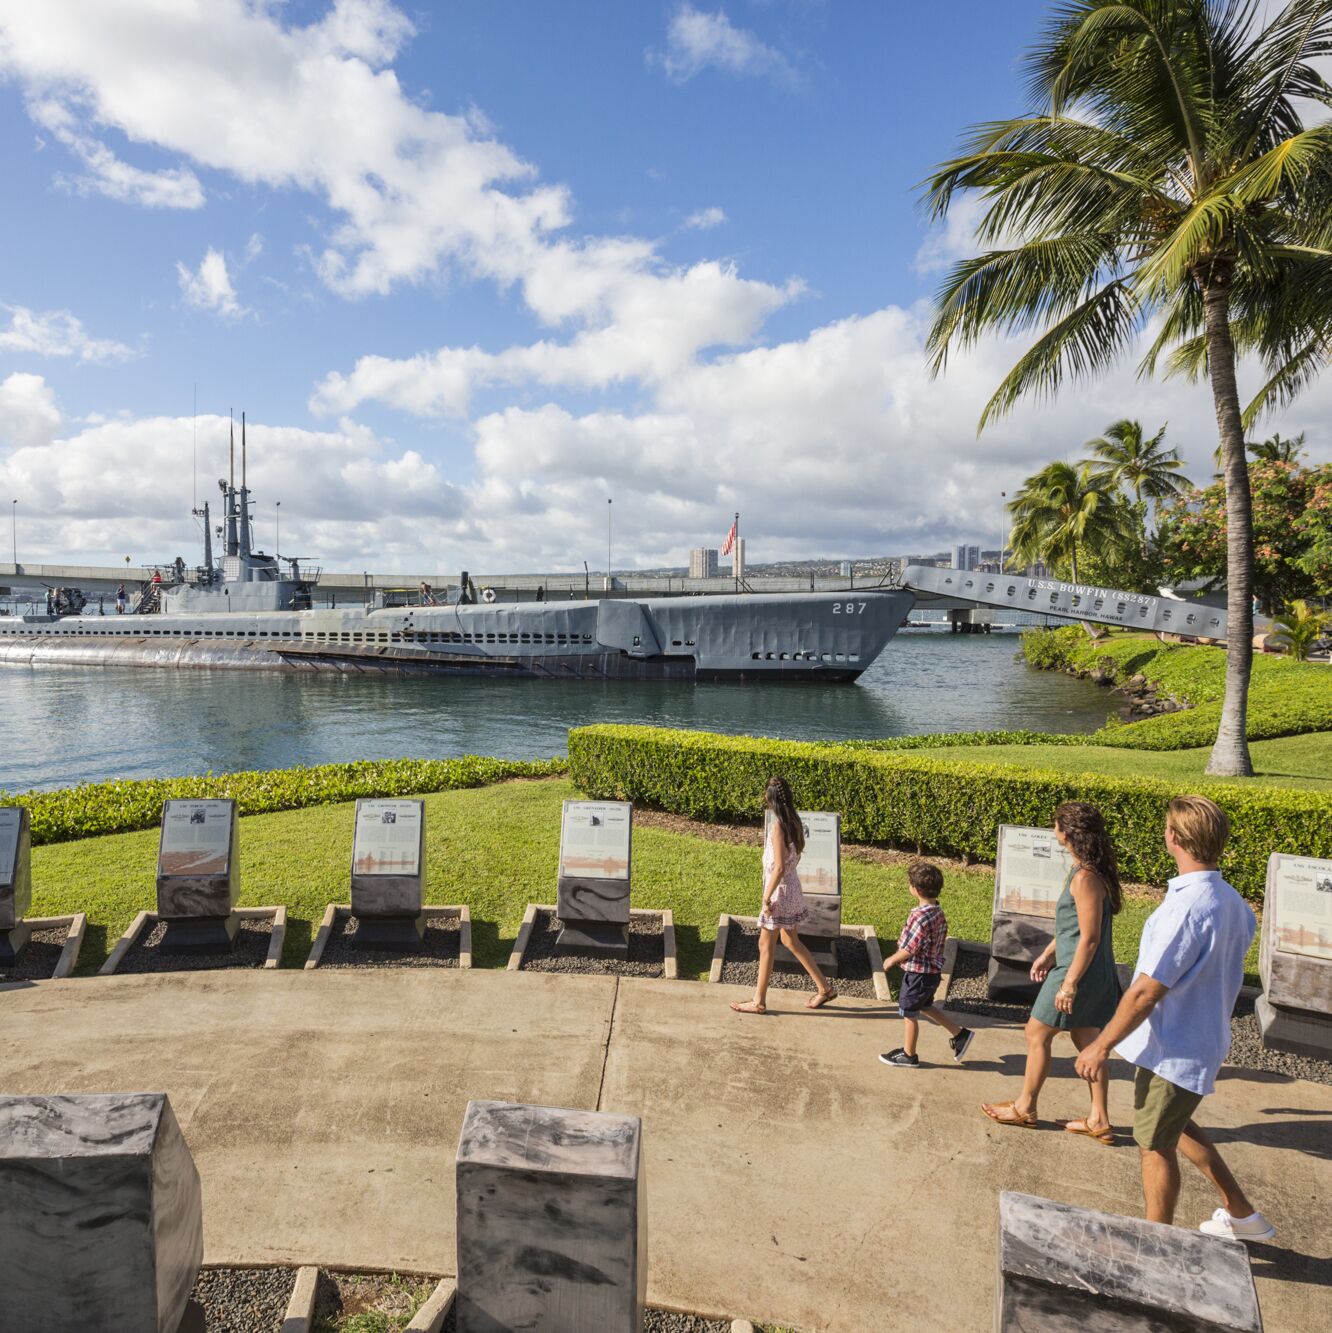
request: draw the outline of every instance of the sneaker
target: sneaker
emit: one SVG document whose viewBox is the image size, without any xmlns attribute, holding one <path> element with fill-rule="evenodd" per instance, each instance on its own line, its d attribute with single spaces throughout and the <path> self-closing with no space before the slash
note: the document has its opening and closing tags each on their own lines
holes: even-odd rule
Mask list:
<svg viewBox="0 0 1332 1333">
<path fill-rule="evenodd" d="M 949 1043 L 955 1062 L 961 1063 L 965 1056 L 975 1036 L 974 1030 L 963 1027 L 957 1036 L 949 1039 Z"/>
<path fill-rule="evenodd" d="M 889 1052 L 880 1055 L 879 1059 L 883 1064 L 899 1067 L 909 1067 L 914 1068 L 919 1066 L 919 1060 L 917 1056 L 908 1055 L 903 1048 L 897 1048 Z"/>
<path fill-rule="evenodd" d="M 1235 1218 L 1223 1207 L 1216 1209 L 1211 1219 L 1201 1224 L 1200 1231 L 1211 1236 L 1244 1241 L 1263 1241 L 1272 1239 L 1276 1233 L 1275 1229 L 1259 1211 L 1244 1218 Z"/>
</svg>

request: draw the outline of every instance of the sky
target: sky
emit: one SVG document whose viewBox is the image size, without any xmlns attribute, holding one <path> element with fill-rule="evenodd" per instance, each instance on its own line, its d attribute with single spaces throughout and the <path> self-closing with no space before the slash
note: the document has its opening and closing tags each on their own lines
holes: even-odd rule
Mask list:
<svg viewBox="0 0 1332 1333">
<path fill-rule="evenodd" d="M 949 262 L 972 251 L 968 209 L 932 228 L 917 186 L 969 124 L 1023 110 L 1019 62 L 1048 9 L 1036 0 L 729 0 L 634 0 L 444 0 L 414 5 L 372 0 L 0 0 L 0 149 L 7 199 L 0 211 L 0 492 L 21 561 L 198 560 L 199 522 L 189 514 L 226 473 L 229 412 L 247 412 L 257 535 L 272 550 L 280 500 L 282 549 L 342 570 L 526 572 L 605 567 L 607 499 L 613 499 L 615 568 L 685 564 L 690 547 L 720 544 L 737 510 L 750 561 L 929 552 L 959 541 L 998 545 L 1004 493 L 1052 458 L 1079 458 L 1085 442 L 1125 415 L 1168 430 L 1198 480 L 1209 479 L 1216 427 L 1206 387 L 1138 381 L 1133 363 L 976 432 L 981 409 L 1019 349 L 990 339 L 932 379 L 922 350 L 931 296 Z M 1332 387 L 1326 379 L 1267 427 L 1308 434 L 1312 458 L 1332 459 Z"/>
</svg>

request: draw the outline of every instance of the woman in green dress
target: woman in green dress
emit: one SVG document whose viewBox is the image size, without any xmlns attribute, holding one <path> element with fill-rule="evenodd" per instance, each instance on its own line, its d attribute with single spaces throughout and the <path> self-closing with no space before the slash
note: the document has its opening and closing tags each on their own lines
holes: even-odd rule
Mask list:
<svg viewBox="0 0 1332 1333">
<path fill-rule="evenodd" d="M 1031 978 L 1043 984 L 1026 1025 L 1027 1059 L 1022 1091 L 1014 1101 L 982 1105 L 983 1112 L 998 1124 L 1036 1127 L 1038 1097 L 1050 1070 L 1052 1041 L 1058 1032 L 1068 1032 L 1079 1051 L 1096 1039 L 1116 1009 L 1121 994 L 1113 956 L 1113 918 L 1122 904 L 1115 852 L 1099 809 L 1084 802 L 1065 802 L 1056 811 L 1054 827 L 1057 839 L 1075 862 L 1056 905 L 1054 939 L 1031 967 Z M 1086 1118 L 1064 1122 L 1064 1129 L 1113 1147 L 1115 1140 L 1108 1113 L 1108 1073 L 1105 1069 L 1091 1088 L 1091 1109 Z"/>
</svg>

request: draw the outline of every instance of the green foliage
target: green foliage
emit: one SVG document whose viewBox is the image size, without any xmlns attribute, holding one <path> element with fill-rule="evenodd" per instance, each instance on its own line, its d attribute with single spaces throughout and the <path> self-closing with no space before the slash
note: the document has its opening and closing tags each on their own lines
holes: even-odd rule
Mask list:
<svg viewBox="0 0 1332 1333">
<path fill-rule="evenodd" d="M 234 798 L 242 815 L 345 802 L 364 797 L 401 796 L 480 786 L 513 778 L 543 777 L 564 772 L 565 762 L 560 759 L 523 762 L 468 756 L 459 759 L 370 761 L 280 770 L 86 784 L 54 791 L 11 794 L 0 790 L 0 804 L 27 806 L 35 845 L 148 828 L 159 823 L 166 799 Z"/>
<path fill-rule="evenodd" d="M 1090 743 L 1090 737 L 1083 734 L 1046 733 L 1027 730 L 1007 731 L 936 733 L 896 737 L 867 741 L 850 741 L 842 742 L 846 747 L 888 751 L 951 748 L 960 747 L 1024 745 L 1082 746 Z"/>
<path fill-rule="evenodd" d="M 1011 535 L 1013 554 L 1019 563 L 1032 564 L 1039 561 L 1077 581 L 1080 561 L 1089 555 L 1114 568 L 1124 552 L 1135 544 L 1133 512 L 1108 474 L 1096 472 L 1088 461 L 1077 466 L 1057 460 L 1026 479 L 1008 508 L 1013 520 Z"/>
<path fill-rule="evenodd" d="M 1092 802 L 1101 808 L 1112 832 L 1126 879 L 1160 884 L 1175 870 L 1161 840 L 1167 802 L 1180 791 L 1176 782 L 1035 770 L 1010 765 L 937 760 L 918 752 L 876 752 L 848 747 L 618 725 L 599 725 L 569 732 L 570 773 L 576 785 L 593 797 L 624 799 L 704 820 L 750 820 L 759 817 L 765 781 L 776 772 L 788 777 L 799 806 L 840 812 L 847 840 L 919 849 L 924 852 L 993 859 L 997 826 L 1006 823 L 1049 827 L 1058 804 L 1071 798 Z M 1234 834 L 1223 865 L 1231 882 L 1251 899 L 1262 899 L 1268 855 L 1277 849 L 1315 856 L 1332 856 L 1332 799 L 1317 793 L 1215 783 L 1207 791 L 1230 815 Z"/>
<path fill-rule="evenodd" d="M 1276 627 L 1268 639 L 1270 643 L 1286 652 L 1297 661 L 1303 661 L 1307 659 L 1311 650 L 1332 624 L 1332 615 L 1312 607 L 1302 599 L 1295 599 L 1283 614 L 1276 617 L 1274 623 Z"/>
</svg>

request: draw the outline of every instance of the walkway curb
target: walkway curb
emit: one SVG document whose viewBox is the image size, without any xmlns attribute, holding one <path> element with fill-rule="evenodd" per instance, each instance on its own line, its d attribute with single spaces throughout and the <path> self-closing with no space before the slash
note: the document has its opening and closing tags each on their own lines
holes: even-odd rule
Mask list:
<svg viewBox="0 0 1332 1333">
<path fill-rule="evenodd" d="M 318 1286 L 319 1268 L 311 1266 L 302 1266 L 297 1271 L 295 1283 L 284 1316 L 280 1333 L 308 1333 L 313 1320 Z"/>
</svg>

